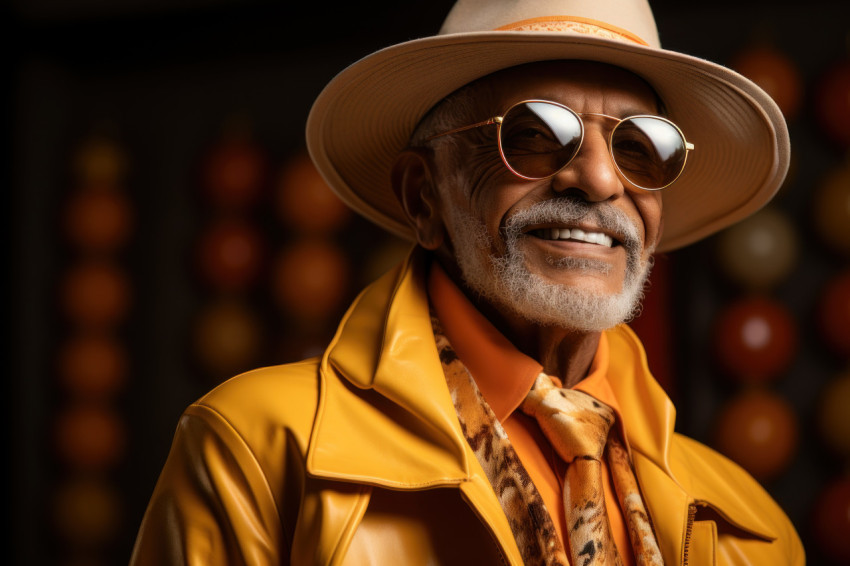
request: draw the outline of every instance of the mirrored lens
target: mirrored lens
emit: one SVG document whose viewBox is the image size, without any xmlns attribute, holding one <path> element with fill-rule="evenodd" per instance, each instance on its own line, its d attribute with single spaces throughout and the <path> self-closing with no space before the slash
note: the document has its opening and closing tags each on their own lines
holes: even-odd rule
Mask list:
<svg viewBox="0 0 850 566">
<path fill-rule="evenodd" d="M 648 189 L 657 189 L 665 187 L 677 179 L 683 169 L 687 153 L 683 136 L 674 125 L 659 117 L 641 116 L 627 119 L 620 123 L 612 133 L 611 148 L 614 161 L 624 177 L 638 187 Z"/>
<path fill-rule="evenodd" d="M 583 133 L 581 120 L 569 109 L 548 102 L 530 101 L 513 106 L 505 115 L 500 128 L 499 142 L 502 155 L 508 167 L 521 176 L 532 179 L 545 178 L 555 173 L 574 157 L 581 143 Z"/>
</svg>

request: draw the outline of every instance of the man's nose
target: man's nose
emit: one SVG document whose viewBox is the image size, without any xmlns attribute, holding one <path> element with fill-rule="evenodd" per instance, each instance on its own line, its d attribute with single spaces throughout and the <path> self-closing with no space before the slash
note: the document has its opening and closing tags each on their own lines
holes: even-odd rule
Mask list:
<svg viewBox="0 0 850 566">
<path fill-rule="evenodd" d="M 590 202 L 599 202 L 619 198 L 623 193 L 625 188 L 612 159 L 608 146 L 606 133 L 599 128 L 588 128 L 585 133 L 584 139 L 578 153 L 569 165 L 554 176 L 552 182 L 552 189 L 558 193 L 568 192 L 580 196 Z"/>
</svg>

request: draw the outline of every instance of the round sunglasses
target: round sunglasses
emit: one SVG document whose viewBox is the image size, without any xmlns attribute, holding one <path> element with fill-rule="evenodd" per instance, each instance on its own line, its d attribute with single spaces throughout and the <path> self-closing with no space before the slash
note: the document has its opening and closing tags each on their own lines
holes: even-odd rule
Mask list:
<svg viewBox="0 0 850 566">
<path fill-rule="evenodd" d="M 514 175 L 527 180 L 543 180 L 555 175 L 567 166 L 578 153 L 584 137 L 585 128 L 581 116 L 589 116 L 609 119 L 616 122 L 608 137 L 608 146 L 613 161 L 620 174 L 631 184 L 640 189 L 655 190 L 663 189 L 676 181 L 684 170 L 689 151 L 694 149 L 693 144 L 687 142 L 681 129 L 668 119 L 652 115 L 634 115 L 622 119 L 600 113 L 578 113 L 559 103 L 542 100 L 526 100 L 514 104 L 501 116 L 496 116 L 483 121 L 430 136 L 429 140 L 492 124 L 498 125 L 498 147 L 503 162 Z"/>
</svg>

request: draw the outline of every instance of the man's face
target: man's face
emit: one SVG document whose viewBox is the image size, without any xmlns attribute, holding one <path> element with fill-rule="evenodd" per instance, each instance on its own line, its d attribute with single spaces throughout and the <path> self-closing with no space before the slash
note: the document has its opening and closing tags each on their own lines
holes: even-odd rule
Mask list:
<svg viewBox="0 0 850 566">
<path fill-rule="evenodd" d="M 552 178 L 538 181 L 523 180 L 510 172 L 501 161 L 496 144 L 496 126 L 486 126 L 455 135 L 452 155 L 438 146 L 435 154 L 441 174 L 438 183 L 441 200 L 441 213 L 447 236 L 439 253 L 443 261 L 454 262 L 467 286 L 486 302 L 501 311 L 510 310 L 534 322 L 585 330 L 601 330 L 627 319 L 640 298 L 652 253 L 661 236 L 662 213 L 661 192 L 632 188 L 619 176 L 606 144 L 614 121 L 584 115 L 585 135 L 581 149 L 569 165 Z M 563 104 L 580 113 L 598 113 L 620 118 L 637 114 L 657 114 L 656 96 L 644 82 L 628 72 L 605 65 L 574 62 L 555 62 L 522 66 L 487 78 L 474 92 L 475 107 L 481 109 L 480 119 L 500 114 L 513 103 L 529 99 L 545 99 Z"/>
</svg>

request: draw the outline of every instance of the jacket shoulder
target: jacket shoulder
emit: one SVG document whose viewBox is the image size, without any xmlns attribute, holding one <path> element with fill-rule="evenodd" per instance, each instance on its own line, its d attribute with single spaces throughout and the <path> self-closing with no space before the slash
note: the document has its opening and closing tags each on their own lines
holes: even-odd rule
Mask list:
<svg viewBox="0 0 850 566">
<path fill-rule="evenodd" d="M 773 554 L 779 559 L 775 564 L 804 564 L 804 551 L 797 531 L 785 512 L 760 483 L 738 464 L 708 446 L 681 434 L 675 434 L 670 452 L 671 464 L 677 480 L 685 490 L 692 494 L 705 515 L 716 518 L 720 545 L 735 546 L 735 552 L 747 553 L 747 548 L 758 549 L 758 555 Z M 724 537 L 724 529 L 731 535 Z"/>
<path fill-rule="evenodd" d="M 319 391 L 319 358 L 313 358 L 294 363 L 261 368 L 238 375 L 222 383 L 195 402 L 191 408 L 204 408 L 212 410 L 242 435 L 249 445 L 252 435 L 275 429 L 284 430 L 306 439 L 309 435 L 315 414 Z"/>
<path fill-rule="evenodd" d="M 741 499 L 762 502 L 762 500 L 773 502 L 772 498 L 754 478 L 738 464 L 712 448 L 690 437 L 675 433 L 671 447 L 671 463 L 675 468 L 676 478 L 688 492 L 699 494 L 728 496 L 723 498 Z"/>
<path fill-rule="evenodd" d="M 172 446 L 143 519 L 131 561 L 135 565 L 183 563 L 218 565 L 242 563 L 247 555 L 262 563 L 284 563 L 295 527 L 304 478 L 304 456 L 312 425 L 318 394 L 318 363 L 316 359 L 298 363 L 255 370 L 228 380 L 188 407 L 180 419 Z"/>
</svg>

